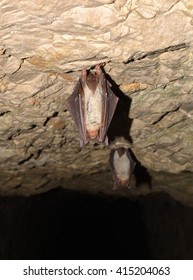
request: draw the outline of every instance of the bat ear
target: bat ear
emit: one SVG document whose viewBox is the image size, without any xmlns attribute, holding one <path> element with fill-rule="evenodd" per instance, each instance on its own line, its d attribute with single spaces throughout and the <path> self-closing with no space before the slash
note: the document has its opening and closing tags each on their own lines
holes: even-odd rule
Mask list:
<svg viewBox="0 0 193 280">
<path fill-rule="evenodd" d="M 81 79 L 83 79 L 81 80 L 85 82 L 87 77 L 87 72 L 86 68 L 82 70 Z"/>
<path fill-rule="evenodd" d="M 103 68 L 106 64 L 106 62 L 102 62 L 101 64 L 100 62 L 100 66 Z"/>
<path fill-rule="evenodd" d="M 98 63 L 95 67 L 96 72 L 98 76 L 101 75 L 102 72 L 101 67 Z"/>
</svg>

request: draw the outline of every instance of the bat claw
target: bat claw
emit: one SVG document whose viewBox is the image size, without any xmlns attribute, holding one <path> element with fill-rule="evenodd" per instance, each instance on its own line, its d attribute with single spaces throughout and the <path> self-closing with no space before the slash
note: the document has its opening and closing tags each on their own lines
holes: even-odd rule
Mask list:
<svg viewBox="0 0 193 280">
<path fill-rule="evenodd" d="M 118 188 L 117 183 L 115 182 L 112 189 L 113 189 L 113 191 L 117 190 Z"/>
<path fill-rule="evenodd" d="M 83 148 L 84 146 L 84 141 L 82 140 L 80 140 L 80 148 Z"/>
<path fill-rule="evenodd" d="M 106 135 L 105 140 L 105 145 L 108 146 L 109 144 L 108 137 Z"/>
</svg>

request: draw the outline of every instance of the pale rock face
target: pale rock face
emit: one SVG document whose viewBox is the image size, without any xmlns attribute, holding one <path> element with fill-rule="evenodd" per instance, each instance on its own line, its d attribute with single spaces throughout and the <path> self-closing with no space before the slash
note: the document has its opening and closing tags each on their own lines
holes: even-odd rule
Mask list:
<svg viewBox="0 0 193 280">
<path fill-rule="evenodd" d="M 128 98 L 129 106 L 124 105 L 124 110 L 118 110 L 114 128 L 114 136 L 119 135 L 115 130 L 123 128 L 124 133 L 120 135 L 132 139 L 131 149 L 142 165 L 149 169 L 174 173 L 185 171 L 193 171 L 193 61 L 193 8 L 192 1 L 184 0 L 151 1 L 147 0 L 96 0 L 92 1 L 84 0 L 65 1 L 59 0 L 46 1 L 2 0 L 0 4 L 0 125 L 0 143 L 1 147 L 0 164 L 5 170 L 20 171 L 35 167 L 49 171 L 46 176 L 36 176 L 35 186 L 46 186 L 45 190 L 49 189 L 49 184 L 53 178 L 51 174 L 53 169 L 54 178 L 69 178 L 81 174 L 90 174 L 109 170 L 108 161 L 109 151 L 106 147 L 90 145 L 83 150 L 79 149 L 79 134 L 66 108 L 65 101 L 72 91 L 82 69 L 91 67 L 99 63 L 106 63 L 105 70 Z M 3 176 L 5 182 L 9 182 L 8 192 L 19 192 L 19 185 L 25 194 L 29 194 L 29 186 L 33 185 L 29 178 L 23 178 L 21 174 L 14 180 L 7 179 L 10 174 Z M 120 117 L 127 119 L 125 123 L 119 123 Z"/>
</svg>

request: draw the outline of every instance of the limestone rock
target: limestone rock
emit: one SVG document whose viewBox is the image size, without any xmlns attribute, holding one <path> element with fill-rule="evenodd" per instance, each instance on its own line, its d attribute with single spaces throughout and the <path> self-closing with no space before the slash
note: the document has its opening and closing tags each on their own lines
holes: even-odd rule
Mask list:
<svg viewBox="0 0 193 280">
<path fill-rule="evenodd" d="M 83 67 L 90 68 L 98 63 L 105 63 L 104 69 L 111 79 L 112 89 L 121 99 L 109 130 L 110 140 L 115 141 L 117 137 L 122 137 L 131 149 L 140 163 L 147 169 L 175 173 L 186 171 L 193 171 L 193 83 L 192 79 L 193 73 L 193 23 L 192 19 L 193 13 L 191 1 L 185 0 L 153 1 L 131 0 L 78 0 L 74 1 L 48 0 L 45 4 L 42 0 L 29 1 L 19 0 L 15 2 L 10 0 L 2 0 L 0 6 L 0 35 L 1 39 L 0 54 L 0 143 L 1 147 L 0 162 L 3 169 L 10 170 L 11 175 L 26 172 L 30 174 L 29 170 L 38 177 L 37 182 L 20 176 L 18 180 L 4 180 L 13 191 L 26 193 L 31 187 L 30 193 L 42 191 L 55 180 L 48 175 L 53 173 L 57 182 L 85 174 L 102 174 L 109 171 L 108 159 L 110 150 L 114 143 L 108 148 L 91 143 L 81 151 L 79 145 L 79 133 L 65 105 L 65 101 L 72 91 Z M 46 178 L 42 179 L 43 173 L 41 168 L 45 168 Z M 40 170 L 39 176 L 36 168 Z"/>
</svg>

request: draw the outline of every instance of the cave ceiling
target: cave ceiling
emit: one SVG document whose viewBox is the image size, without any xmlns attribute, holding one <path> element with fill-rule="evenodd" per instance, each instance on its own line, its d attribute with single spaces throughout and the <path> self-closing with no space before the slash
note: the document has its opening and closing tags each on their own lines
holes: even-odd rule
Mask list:
<svg viewBox="0 0 193 280">
<path fill-rule="evenodd" d="M 71 2 L 50 0 L 46 1 L 37 0 L 32 2 L 20 0 L 15 1 L 3 0 L 1 4 L 0 29 L 0 141 L 1 194 L 19 194 L 30 195 L 47 191 L 52 188 L 63 186 L 67 188 L 90 188 L 94 191 L 112 192 L 112 181 L 109 165 L 109 155 L 111 149 L 122 146 L 130 148 L 138 163 L 149 174 L 160 174 L 171 173 L 174 179 L 167 181 L 173 193 L 172 180 L 182 180 L 185 184 L 188 195 L 192 193 L 190 180 L 181 174 L 190 174 L 193 170 L 193 51 L 192 43 L 193 39 L 193 8 L 192 1 L 184 0 L 157 1 L 127 0 L 108 0 L 82 1 L 78 0 Z M 90 69 L 98 64 L 102 64 L 113 91 L 120 99 L 108 132 L 110 142 L 109 146 L 92 142 L 80 149 L 80 136 L 66 105 L 65 101 L 71 94 L 84 68 Z M 165 183 L 164 174 L 159 181 Z M 100 190 L 101 178 L 104 186 Z M 122 190 L 124 195 L 129 190 Z M 148 178 L 145 183 L 149 183 Z"/>
</svg>

